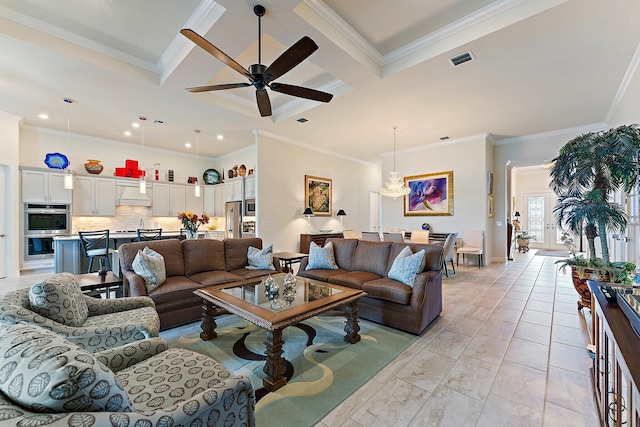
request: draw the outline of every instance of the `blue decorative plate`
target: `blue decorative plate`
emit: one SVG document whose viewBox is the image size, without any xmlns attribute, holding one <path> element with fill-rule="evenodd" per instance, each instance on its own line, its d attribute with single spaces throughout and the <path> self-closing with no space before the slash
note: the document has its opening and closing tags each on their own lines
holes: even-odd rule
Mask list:
<svg viewBox="0 0 640 427">
<path fill-rule="evenodd" d="M 221 182 L 221 176 L 219 172 L 215 169 L 207 169 L 203 174 L 203 180 L 205 184 L 217 184 Z"/>
<path fill-rule="evenodd" d="M 63 154 L 55 152 L 57 153 L 50 153 L 46 154 L 46 157 L 44 161 L 46 165 L 50 168 L 59 169 L 66 169 L 69 165 L 69 161 L 67 157 Z"/>
</svg>

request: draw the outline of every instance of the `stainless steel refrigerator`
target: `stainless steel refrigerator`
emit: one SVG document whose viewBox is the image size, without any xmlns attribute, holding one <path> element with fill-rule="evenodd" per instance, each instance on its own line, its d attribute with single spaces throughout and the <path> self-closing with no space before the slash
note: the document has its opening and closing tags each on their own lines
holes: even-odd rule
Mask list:
<svg viewBox="0 0 640 427">
<path fill-rule="evenodd" d="M 227 202 L 225 205 L 225 215 L 226 221 L 225 238 L 238 238 L 242 237 L 242 202 L 238 201 L 239 202 Z"/>
</svg>

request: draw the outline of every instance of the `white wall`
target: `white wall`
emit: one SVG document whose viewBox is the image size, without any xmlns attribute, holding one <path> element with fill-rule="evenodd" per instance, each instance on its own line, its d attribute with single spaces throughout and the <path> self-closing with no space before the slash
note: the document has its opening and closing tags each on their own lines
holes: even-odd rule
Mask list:
<svg viewBox="0 0 640 427">
<path fill-rule="evenodd" d="M 19 276 L 20 250 L 20 218 L 21 212 L 19 200 L 19 127 L 20 117 L 0 111 L 0 164 L 7 168 L 6 185 L 6 198 L 0 202 L 0 220 L 4 222 L 6 236 L 4 240 L 6 245 L 5 264 L 7 277 L 15 277 Z"/>
<path fill-rule="evenodd" d="M 340 230 L 340 220 L 334 214 L 340 209 L 344 209 L 347 214 L 343 220 L 345 229 L 364 230 L 368 228 L 368 206 L 369 190 L 376 188 L 380 185 L 380 169 L 374 165 L 369 165 L 319 152 L 302 146 L 260 136 L 257 149 L 258 167 L 257 193 L 258 213 L 256 220 L 258 234 L 263 240 L 265 245 L 273 243 L 275 251 L 299 251 L 300 234 L 307 234 L 307 220 L 302 215 L 305 205 L 304 197 L 305 175 L 332 179 L 332 203 L 333 215 L 329 217 L 314 217 L 310 219 L 312 232 L 322 229 Z"/>
<path fill-rule="evenodd" d="M 382 196 L 382 221 L 383 231 L 394 228 L 401 228 L 408 231 L 420 228 L 422 223 L 429 223 L 433 232 L 458 232 L 461 238 L 465 229 L 485 230 L 485 247 L 490 249 L 491 234 L 488 234 L 487 195 L 487 155 L 491 150 L 486 147 L 487 143 L 485 134 L 468 138 L 426 145 L 418 149 L 397 151 L 396 167 L 402 176 L 407 176 L 441 172 L 453 171 L 453 191 L 454 195 L 453 216 L 404 216 L 404 198 L 393 199 Z M 383 157 L 383 171 L 382 178 L 386 181 L 393 166 L 393 156 Z M 491 253 L 486 253 L 486 260 L 491 260 Z"/>
</svg>

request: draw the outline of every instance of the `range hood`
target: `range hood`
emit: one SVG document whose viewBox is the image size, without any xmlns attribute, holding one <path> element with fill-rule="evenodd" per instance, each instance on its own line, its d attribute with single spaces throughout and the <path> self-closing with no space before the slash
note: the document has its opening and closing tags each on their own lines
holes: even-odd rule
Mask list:
<svg viewBox="0 0 640 427">
<path fill-rule="evenodd" d="M 133 183 L 128 183 L 118 182 L 116 185 L 116 204 L 119 205 L 144 206 L 151 206 L 150 194 L 150 190 L 148 187 L 146 193 L 142 194 L 139 190 L 139 185 L 137 182 Z"/>
</svg>

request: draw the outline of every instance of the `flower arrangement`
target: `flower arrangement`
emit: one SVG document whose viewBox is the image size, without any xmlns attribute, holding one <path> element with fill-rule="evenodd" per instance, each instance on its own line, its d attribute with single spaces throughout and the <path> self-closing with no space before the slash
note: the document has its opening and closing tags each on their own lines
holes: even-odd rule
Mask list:
<svg viewBox="0 0 640 427">
<path fill-rule="evenodd" d="M 188 238 L 194 238 L 197 234 L 198 229 L 200 225 L 208 223 L 210 218 L 207 214 L 203 214 L 200 216 L 191 212 L 183 212 L 178 213 L 177 217 L 182 223 L 182 227 L 186 230 Z"/>
</svg>

